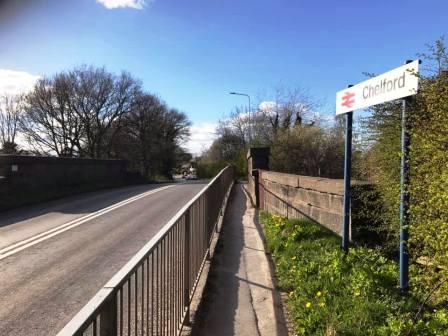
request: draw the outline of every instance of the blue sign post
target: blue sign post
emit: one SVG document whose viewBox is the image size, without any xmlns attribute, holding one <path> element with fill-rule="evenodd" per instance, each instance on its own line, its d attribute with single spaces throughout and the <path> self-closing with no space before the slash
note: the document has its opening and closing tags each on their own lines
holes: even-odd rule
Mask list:
<svg viewBox="0 0 448 336">
<path fill-rule="evenodd" d="M 353 112 L 347 112 L 345 118 L 346 125 L 345 130 L 345 149 L 344 172 L 344 187 L 343 210 L 343 221 L 342 244 L 342 249 L 346 254 L 349 248 L 350 230 L 350 190 L 351 172 L 352 150 L 352 134 L 353 116 Z M 352 85 L 349 85 L 348 88 L 352 87 Z"/>
<path fill-rule="evenodd" d="M 409 263 L 407 246 L 408 240 L 409 210 L 409 192 L 408 188 L 409 184 L 409 153 L 410 143 L 409 124 L 406 111 L 411 99 L 410 97 L 405 97 L 402 104 L 401 147 L 401 151 L 400 188 L 400 238 L 399 251 L 400 273 L 400 288 L 403 293 L 407 292 L 408 288 L 408 283 Z M 406 61 L 407 65 L 413 61 Z"/>
</svg>

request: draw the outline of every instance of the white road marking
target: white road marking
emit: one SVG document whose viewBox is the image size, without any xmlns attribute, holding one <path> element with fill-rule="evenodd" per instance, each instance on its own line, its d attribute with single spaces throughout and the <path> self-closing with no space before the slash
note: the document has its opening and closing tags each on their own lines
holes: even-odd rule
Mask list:
<svg viewBox="0 0 448 336">
<path fill-rule="evenodd" d="M 130 198 L 110 206 L 74 220 L 28 238 L 8 246 L 0 250 L 0 260 L 12 255 L 25 249 L 48 239 L 73 228 L 83 224 L 95 218 L 138 200 L 145 197 L 172 187 L 175 185 L 170 185 L 164 187 L 158 188 Z"/>
</svg>

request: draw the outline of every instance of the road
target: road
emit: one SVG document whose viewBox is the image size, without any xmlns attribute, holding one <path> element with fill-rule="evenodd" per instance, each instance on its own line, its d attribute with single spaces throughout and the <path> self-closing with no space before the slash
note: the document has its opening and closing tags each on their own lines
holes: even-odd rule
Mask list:
<svg viewBox="0 0 448 336">
<path fill-rule="evenodd" d="M 205 186 L 203 182 L 182 184 L 135 186 L 86 194 L 5 213 L 0 215 L 0 335 L 46 335 L 55 335 L 122 266 L 186 203 Z"/>
</svg>

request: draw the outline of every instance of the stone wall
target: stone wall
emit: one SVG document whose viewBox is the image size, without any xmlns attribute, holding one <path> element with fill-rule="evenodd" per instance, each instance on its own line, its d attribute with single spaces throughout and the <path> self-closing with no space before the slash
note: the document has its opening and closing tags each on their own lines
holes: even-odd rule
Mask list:
<svg viewBox="0 0 448 336">
<path fill-rule="evenodd" d="M 254 175 L 258 175 L 258 189 L 259 207 L 271 213 L 280 215 L 289 218 L 305 218 L 321 224 L 337 234 L 342 236 L 343 206 L 343 180 L 287 174 L 269 171 L 260 170 Z M 377 198 L 371 186 L 368 182 L 352 181 L 352 194 L 350 226 L 350 239 L 365 243 L 376 243 L 378 239 L 375 232 L 370 229 L 375 226 L 374 219 L 369 217 L 368 202 Z M 258 195 L 251 195 L 255 199 Z"/>
<path fill-rule="evenodd" d="M 125 160 L 107 160 L 28 156 L 6 155 L 0 155 L 0 211 L 22 205 L 81 192 L 122 185 L 130 182 L 130 176 L 127 170 L 127 165 Z"/>
<path fill-rule="evenodd" d="M 307 218 L 324 226 L 339 235 L 342 235 L 343 207 L 343 180 L 287 174 L 269 171 L 268 162 L 269 148 L 261 149 L 251 148 L 248 154 L 248 191 L 253 203 L 259 208 L 289 218 Z M 372 184 L 365 182 L 351 181 L 350 239 L 365 244 L 373 246 L 381 242 L 382 238 L 378 234 L 376 228 L 380 225 L 377 221 L 380 217 L 378 213 L 382 209 L 377 192 Z"/>
<path fill-rule="evenodd" d="M 266 171 L 259 171 L 260 207 L 261 208 L 275 214 L 290 218 L 305 218 L 310 219 L 325 226 L 334 232 L 340 235 L 342 232 L 342 228 L 343 180 L 339 180 L 295 175 Z"/>
</svg>

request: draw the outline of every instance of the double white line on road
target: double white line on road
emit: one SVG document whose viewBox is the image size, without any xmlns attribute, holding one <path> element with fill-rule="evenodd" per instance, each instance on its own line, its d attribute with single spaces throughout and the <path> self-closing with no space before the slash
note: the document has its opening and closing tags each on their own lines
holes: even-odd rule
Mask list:
<svg viewBox="0 0 448 336">
<path fill-rule="evenodd" d="M 0 260 L 1 260 L 32 246 L 48 239 L 66 231 L 83 224 L 93 219 L 131 203 L 145 197 L 172 187 L 175 185 L 170 185 L 164 187 L 158 188 L 130 198 L 110 206 L 74 220 L 56 227 L 21 241 L 8 246 L 0 250 Z"/>
</svg>

